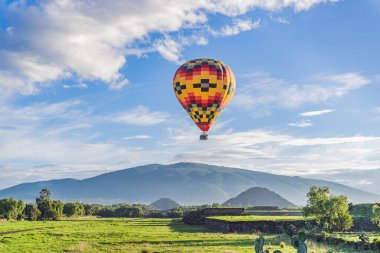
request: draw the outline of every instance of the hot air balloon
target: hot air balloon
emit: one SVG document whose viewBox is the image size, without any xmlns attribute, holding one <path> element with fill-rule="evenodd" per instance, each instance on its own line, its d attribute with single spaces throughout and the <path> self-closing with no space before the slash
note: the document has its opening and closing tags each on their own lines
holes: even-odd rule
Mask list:
<svg viewBox="0 0 380 253">
<path fill-rule="evenodd" d="M 173 84 L 174 92 L 178 100 L 188 114 L 199 128 L 203 132 L 200 137 L 201 140 L 207 140 L 208 138 L 207 132 L 225 107 L 226 107 L 234 94 L 236 85 L 235 78 L 230 68 L 222 62 L 214 59 L 203 58 L 189 61 L 183 64 L 176 72 L 173 79 Z"/>
</svg>

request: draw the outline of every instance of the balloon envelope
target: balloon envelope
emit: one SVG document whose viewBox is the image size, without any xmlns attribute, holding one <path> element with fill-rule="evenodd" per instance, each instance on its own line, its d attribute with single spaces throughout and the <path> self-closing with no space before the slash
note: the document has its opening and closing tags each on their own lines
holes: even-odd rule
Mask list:
<svg viewBox="0 0 380 253">
<path fill-rule="evenodd" d="M 201 59 L 191 60 L 182 65 L 175 74 L 173 80 L 173 86 L 176 97 L 198 127 L 203 131 L 208 131 L 216 119 L 229 102 L 234 94 L 236 85 L 235 78 L 229 67 L 220 61 L 212 59 L 203 58 Z"/>
</svg>

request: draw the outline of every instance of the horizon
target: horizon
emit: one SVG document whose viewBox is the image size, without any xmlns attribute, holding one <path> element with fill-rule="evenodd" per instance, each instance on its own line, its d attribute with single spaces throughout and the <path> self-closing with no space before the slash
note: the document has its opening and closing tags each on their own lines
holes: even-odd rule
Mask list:
<svg viewBox="0 0 380 253">
<path fill-rule="evenodd" d="M 4 188 L 0 188 L 0 191 L 26 184 L 32 184 L 37 183 L 54 181 L 69 180 L 79 181 L 84 180 L 90 179 L 108 174 L 112 174 L 114 172 L 124 171 L 132 169 L 139 169 L 140 167 L 155 166 L 163 166 L 186 165 L 196 165 L 216 167 L 219 169 L 224 169 L 241 170 L 258 173 L 263 173 L 271 175 L 283 176 L 288 177 L 293 177 L 307 179 L 314 179 L 306 177 L 298 176 L 290 176 L 270 173 L 241 168 L 233 167 L 228 167 L 220 165 L 200 163 L 194 162 L 178 162 L 171 164 L 150 164 L 140 165 L 133 167 L 126 168 L 122 169 L 103 173 L 86 178 L 79 179 L 75 178 L 58 178 L 46 180 L 25 182 L 8 187 Z M 314 180 L 318 180 L 333 183 L 350 188 L 374 195 L 380 196 L 376 191 L 367 190 L 345 185 L 337 182 L 329 181 L 331 180 L 319 179 L 318 178 Z M 253 188 L 260 188 L 268 190 L 280 195 L 279 193 L 274 191 L 267 187 L 258 185 L 253 186 L 248 188 L 242 192 L 242 193 Z M 141 204 L 146 202 L 137 202 Z M 46 186 L 40 186 L 43 188 Z M 166 198 L 165 196 L 160 198 Z"/>
<path fill-rule="evenodd" d="M 377 191 L 376 183 L 380 178 L 380 102 L 380 74 L 378 69 L 380 36 L 374 27 L 380 27 L 380 2 L 369 0 L 357 2 L 329 0 L 275 1 L 268 3 L 257 1 L 238 2 L 226 1 L 218 5 L 211 1 L 159 4 L 147 0 L 142 8 L 132 1 L 94 2 L 91 8 L 79 1 L 0 1 L 0 77 L 0 190 L 22 183 L 66 178 L 83 179 L 114 171 L 152 164 L 174 164 L 181 161 L 244 169 L 274 174 L 327 180 L 370 192 Z M 230 67 L 236 78 L 236 94 L 209 131 L 209 140 L 205 142 L 198 141 L 200 132 L 177 101 L 172 88 L 172 79 L 177 69 L 186 61 L 205 57 L 219 59 Z M 132 26 L 126 19 L 135 20 Z"/>
</svg>

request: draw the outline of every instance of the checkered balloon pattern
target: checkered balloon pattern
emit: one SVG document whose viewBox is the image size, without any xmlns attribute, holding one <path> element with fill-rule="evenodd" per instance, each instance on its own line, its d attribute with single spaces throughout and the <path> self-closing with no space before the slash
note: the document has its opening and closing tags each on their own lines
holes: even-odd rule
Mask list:
<svg viewBox="0 0 380 253">
<path fill-rule="evenodd" d="M 236 85 L 235 78 L 229 67 L 222 62 L 217 60 L 203 58 L 201 59 L 191 60 L 182 65 L 177 71 L 173 79 L 173 86 L 176 97 L 198 127 L 203 131 L 208 131 L 221 112 L 229 102 L 234 94 Z"/>
</svg>

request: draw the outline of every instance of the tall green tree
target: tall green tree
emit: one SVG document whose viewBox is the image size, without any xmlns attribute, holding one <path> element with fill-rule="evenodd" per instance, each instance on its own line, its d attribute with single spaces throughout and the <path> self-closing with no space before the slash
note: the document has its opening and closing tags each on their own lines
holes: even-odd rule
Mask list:
<svg viewBox="0 0 380 253">
<path fill-rule="evenodd" d="M 40 219 L 45 220 L 57 220 L 61 218 L 62 217 L 64 204 L 61 201 L 57 200 L 53 200 L 50 198 L 51 194 L 49 190 L 45 188 L 40 191 L 40 195 L 36 200 L 37 207 L 41 212 Z"/>
<path fill-rule="evenodd" d="M 352 225 L 352 217 L 349 212 L 349 206 L 348 202 L 347 197 L 342 195 L 338 196 L 330 195 L 329 189 L 326 187 L 320 187 L 312 186 L 310 190 L 307 195 L 308 200 L 307 204 L 303 209 L 303 213 L 306 217 L 310 216 L 314 216 L 319 224 L 325 229 L 329 231 L 345 231 L 349 229 Z"/>
<path fill-rule="evenodd" d="M 53 208 L 52 215 L 53 213 L 52 218 L 54 220 L 59 220 L 62 216 L 63 215 L 64 203 L 62 201 L 58 200 L 53 200 L 52 203 L 52 210 Z"/>
<path fill-rule="evenodd" d="M 0 199 L 0 215 L 9 220 L 12 219 L 22 219 L 22 217 L 23 211 L 25 207 L 25 203 L 21 200 L 16 200 L 12 198 L 3 198 L 5 199 Z"/>
<path fill-rule="evenodd" d="M 27 220 L 34 221 L 38 219 L 39 219 L 40 215 L 41 215 L 41 211 L 35 206 L 31 204 L 27 204 L 24 210 L 24 214 Z"/>
<path fill-rule="evenodd" d="M 379 204 L 375 204 L 372 206 L 372 210 L 371 217 L 372 221 L 378 225 L 380 228 L 380 206 Z"/>
<path fill-rule="evenodd" d="M 40 193 L 40 198 L 43 199 L 50 199 L 51 195 L 51 193 L 47 188 L 43 188 L 40 192 L 39 195 Z"/>
<path fill-rule="evenodd" d="M 115 217 L 143 217 L 142 207 L 136 206 L 123 205 L 115 209 L 114 214 Z"/>
<path fill-rule="evenodd" d="M 83 204 L 84 210 L 84 215 L 86 215 L 90 216 L 95 214 L 101 209 L 101 205 L 95 204 Z"/>
<path fill-rule="evenodd" d="M 73 203 L 71 202 L 67 202 L 69 203 L 65 203 L 64 206 L 63 213 L 68 216 L 80 216 L 84 215 L 84 207 L 81 203 L 77 202 Z"/>
<path fill-rule="evenodd" d="M 52 205 L 52 201 L 50 198 L 50 191 L 47 189 L 45 188 L 40 191 L 40 195 L 36 200 L 37 207 L 40 211 L 41 212 L 40 219 L 45 220 L 50 220 L 52 215 L 52 209 L 53 211 Z"/>
</svg>

